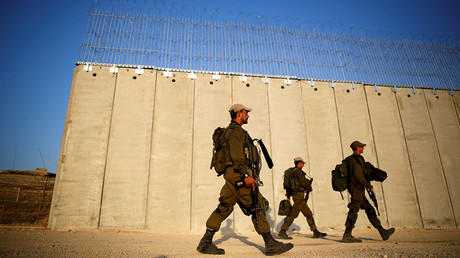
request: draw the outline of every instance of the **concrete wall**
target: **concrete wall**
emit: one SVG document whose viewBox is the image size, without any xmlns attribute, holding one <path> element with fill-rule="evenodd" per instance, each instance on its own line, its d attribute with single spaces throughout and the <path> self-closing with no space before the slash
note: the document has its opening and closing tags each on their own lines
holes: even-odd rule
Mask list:
<svg viewBox="0 0 460 258">
<path fill-rule="evenodd" d="M 278 231 L 285 217 L 277 215 L 278 203 L 283 199 L 282 176 L 285 169 L 292 166 L 294 156 L 302 156 L 307 162 L 304 170 L 314 179 L 312 193 L 308 203 L 314 213 L 317 226 L 324 231 L 330 228 L 343 229 L 347 210 L 348 194 L 344 191 L 344 200 L 330 187 L 331 170 L 345 157 L 351 154 L 350 142 L 359 140 L 368 144 L 363 155 L 366 160 L 388 172 L 388 179 L 382 183 L 373 183 L 377 194 L 381 221 L 386 226 L 417 228 L 458 228 L 460 216 L 460 193 L 456 186 L 460 183 L 456 173 L 460 167 L 460 132 L 459 97 L 449 95 L 447 91 L 439 91 L 435 96 L 429 90 L 419 90 L 415 95 L 408 89 L 400 89 L 396 94 L 389 88 L 381 87 L 376 91 L 370 86 L 336 83 L 333 88 L 328 82 L 293 81 L 289 85 L 282 79 L 272 79 L 268 83 L 259 77 L 249 77 L 243 82 L 239 76 L 222 75 L 217 81 L 211 74 L 197 74 L 193 80 L 186 73 L 174 72 L 172 77 L 166 77 L 163 71 L 145 69 L 143 74 L 136 74 L 135 69 L 124 68 L 112 74 L 108 67 L 94 66 L 92 71 L 85 72 L 79 65 L 75 70 L 62 144 L 58 171 L 50 217 L 50 228 L 58 230 L 77 228 L 118 228 L 175 231 L 204 231 L 206 219 L 217 206 L 219 193 L 225 181 L 209 168 L 212 146 L 211 135 L 216 127 L 225 127 L 230 121 L 227 109 L 234 103 L 243 103 L 254 109 L 245 128 L 253 138 L 263 139 L 275 165 L 271 170 L 263 162 L 261 192 L 271 204 L 267 216 L 273 231 Z M 222 231 L 253 231 L 253 224 L 236 206 L 234 212 L 222 225 Z M 291 228 L 305 233 L 309 231 L 305 218 L 301 214 Z M 365 213 L 360 212 L 357 227 L 369 227 Z"/>
</svg>

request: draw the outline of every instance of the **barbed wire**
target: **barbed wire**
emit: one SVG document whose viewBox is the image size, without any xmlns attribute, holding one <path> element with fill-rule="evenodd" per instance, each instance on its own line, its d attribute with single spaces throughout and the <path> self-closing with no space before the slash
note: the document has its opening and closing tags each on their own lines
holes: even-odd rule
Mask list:
<svg viewBox="0 0 460 258">
<path fill-rule="evenodd" d="M 87 32 L 80 50 L 80 62 L 118 65 L 123 66 L 148 66 L 157 68 L 182 70 L 297 78 L 312 80 L 346 81 L 387 86 L 432 88 L 456 90 L 460 89 L 460 39 L 455 37 L 378 32 L 338 24 L 311 22 L 289 17 L 267 17 L 239 12 L 185 5 L 163 0 L 94 0 L 89 11 L 89 20 Z"/>
</svg>

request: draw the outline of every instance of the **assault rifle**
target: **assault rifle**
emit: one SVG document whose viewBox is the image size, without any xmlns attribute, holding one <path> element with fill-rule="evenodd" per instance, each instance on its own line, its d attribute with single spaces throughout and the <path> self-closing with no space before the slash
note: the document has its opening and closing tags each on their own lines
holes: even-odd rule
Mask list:
<svg viewBox="0 0 460 258">
<path fill-rule="evenodd" d="M 307 190 L 306 192 L 305 199 L 306 203 L 308 201 L 310 193 L 311 192 Z M 313 178 L 312 178 L 309 180 L 310 182 L 311 185 L 313 181 Z"/>
<path fill-rule="evenodd" d="M 250 168 L 252 172 L 253 176 L 257 183 L 253 190 L 251 188 L 251 195 L 253 215 L 255 222 L 256 229 L 258 226 L 258 222 L 257 213 L 262 209 L 259 204 L 259 185 L 263 187 L 263 183 L 260 179 L 261 161 L 257 164 L 253 161 L 254 153 L 252 153 L 252 147 L 249 151 Z M 260 149 L 264 155 L 267 164 L 270 169 L 273 167 L 273 163 L 263 142 L 261 139 L 254 139 L 253 142 L 256 147 L 258 146 L 257 150 L 257 154 L 260 158 Z"/>
<path fill-rule="evenodd" d="M 378 207 L 378 203 L 374 192 L 369 190 L 369 189 L 366 188 L 367 192 L 368 192 L 369 196 L 373 202 L 377 211 L 378 215 L 379 217 L 380 215 Z"/>
</svg>

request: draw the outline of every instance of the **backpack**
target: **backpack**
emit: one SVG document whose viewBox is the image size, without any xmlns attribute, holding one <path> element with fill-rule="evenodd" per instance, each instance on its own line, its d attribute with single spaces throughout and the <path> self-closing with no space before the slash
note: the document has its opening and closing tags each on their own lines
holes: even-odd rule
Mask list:
<svg viewBox="0 0 460 258">
<path fill-rule="evenodd" d="M 334 170 L 332 170 L 332 187 L 334 191 L 338 191 L 341 195 L 343 200 L 343 196 L 341 192 L 346 190 L 347 188 L 348 167 L 348 162 L 347 160 L 343 160 L 341 164 L 337 164 Z"/>
<path fill-rule="evenodd" d="M 292 191 L 292 190 L 300 188 L 299 187 L 299 183 L 298 183 L 296 178 L 292 176 L 295 167 L 292 167 L 285 170 L 283 177 L 283 188 L 288 192 Z"/>
<path fill-rule="evenodd" d="M 214 167 L 218 177 L 225 173 L 225 168 L 229 165 L 233 164 L 230 157 L 230 150 L 228 144 L 227 137 L 226 132 L 227 134 L 227 128 L 218 127 L 214 131 L 213 136 L 212 134 L 213 146 L 212 156 L 210 168 L 211 169 Z"/>
</svg>

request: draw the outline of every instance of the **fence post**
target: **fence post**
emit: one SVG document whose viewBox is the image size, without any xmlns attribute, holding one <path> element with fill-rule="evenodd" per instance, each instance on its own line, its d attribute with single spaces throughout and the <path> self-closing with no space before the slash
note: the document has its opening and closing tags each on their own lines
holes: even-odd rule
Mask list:
<svg viewBox="0 0 460 258">
<path fill-rule="evenodd" d="M 21 188 L 19 186 L 18 188 L 18 192 L 16 202 L 19 202 L 20 192 Z"/>
<path fill-rule="evenodd" d="M 44 197 L 47 185 L 48 177 L 46 177 L 45 184 L 45 185 L 43 189 L 42 195 L 40 203 L 37 217 L 36 221 L 37 225 L 39 220 L 41 210 Z"/>
</svg>

